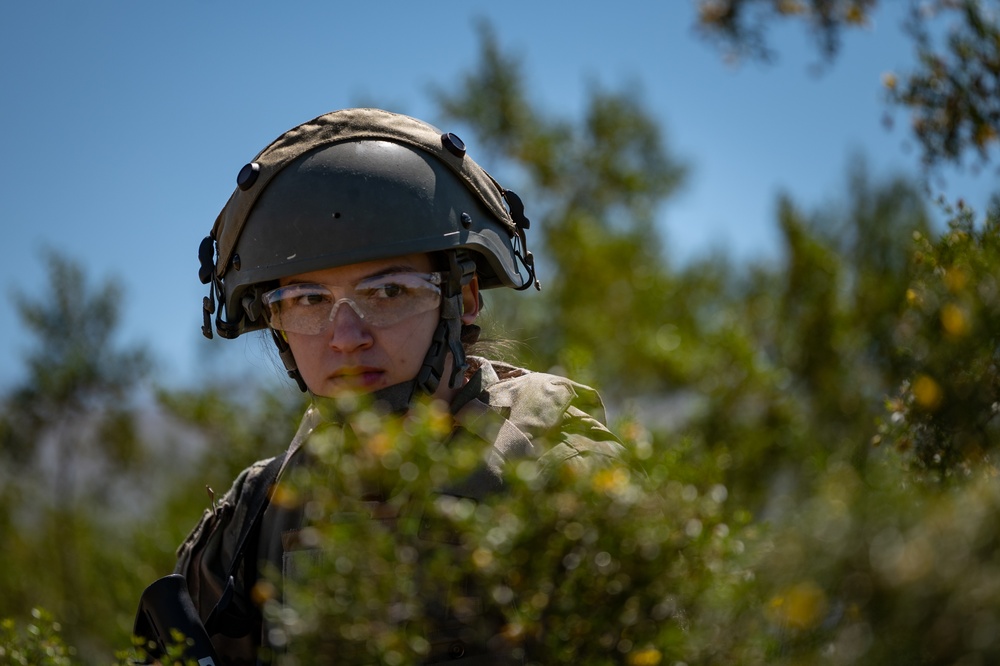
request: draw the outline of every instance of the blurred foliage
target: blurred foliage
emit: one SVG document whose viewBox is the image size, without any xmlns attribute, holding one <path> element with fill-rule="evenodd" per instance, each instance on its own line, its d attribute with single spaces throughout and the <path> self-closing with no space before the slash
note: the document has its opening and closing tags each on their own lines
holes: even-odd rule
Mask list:
<svg viewBox="0 0 1000 666">
<path fill-rule="evenodd" d="M 978 475 L 968 483 L 942 490 L 919 483 L 892 458 L 868 466 L 863 474 L 849 464 L 835 463 L 824 468 L 813 493 L 756 545 L 761 555 L 753 566 L 759 606 L 724 627 L 741 643 L 765 639 L 763 657 L 737 663 L 800 664 L 992 664 L 999 658 L 997 589 L 1000 561 L 997 557 L 997 526 L 1000 488 L 992 476 Z"/>
<path fill-rule="evenodd" d="M 444 117 L 473 127 L 479 144 L 499 162 L 509 162 L 524 173 L 522 197 L 528 204 L 527 215 L 544 221 L 533 236 L 543 243 L 542 299 L 520 294 L 487 294 L 495 320 L 519 327 L 511 335 L 526 342 L 532 364 L 557 366 L 581 381 L 594 381 L 593 366 L 616 367 L 616 371 L 599 374 L 602 389 L 611 394 L 636 393 L 656 385 L 671 371 L 650 357 L 649 348 L 663 323 L 656 314 L 674 289 L 655 224 L 658 206 L 681 186 L 686 170 L 665 149 L 661 131 L 631 92 L 592 91 L 583 118 L 576 122 L 551 118 L 533 106 L 522 88 L 521 62 L 501 51 L 490 27 L 480 27 L 482 50 L 478 65 L 463 78 L 463 87 L 435 92 Z M 637 319 L 630 316 L 641 309 L 648 315 Z"/>
<path fill-rule="evenodd" d="M 469 622 L 489 640 L 528 655 L 528 663 L 669 663 L 719 654 L 717 629 L 752 605 L 745 571 L 730 563 L 746 549 L 725 520 L 726 489 L 715 485 L 705 493 L 676 480 L 666 465 L 655 465 L 648 476 L 631 463 L 582 473 L 578 467 L 544 468 L 529 459 L 512 466 L 508 491 L 479 503 L 437 492 L 464 477 L 482 460 L 479 450 L 441 444 L 452 425 L 440 403 L 419 406 L 403 418 L 391 419 L 366 411 L 353 411 L 347 431 L 334 427 L 310 439 L 310 452 L 320 464 L 295 469 L 297 476 L 275 494 L 283 504 L 302 507 L 309 521 L 291 569 L 302 568 L 286 592 L 287 605 L 271 599 L 264 612 L 280 628 L 280 636 L 300 664 L 329 664 L 335 656 L 353 663 L 413 663 L 414 659 L 442 657 L 455 644 L 437 641 L 434 629 Z M 375 508 L 361 500 L 372 486 L 384 489 L 389 499 Z M 469 646 L 477 641 L 453 626 L 447 637 L 463 636 Z M 744 648 L 727 641 L 731 654 Z"/>
<path fill-rule="evenodd" d="M 843 31 L 868 24 L 879 0 L 696 0 L 700 30 L 708 37 L 719 41 L 726 47 L 728 57 L 735 59 L 751 58 L 769 61 L 777 55 L 769 45 L 766 33 L 770 23 L 781 18 L 795 18 L 805 21 L 813 33 L 817 47 L 824 58 L 833 58 L 839 52 Z"/>
<path fill-rule="evenodd" d="M 891 101 L 911 111 L 913 131 L 923 150 L 923 161 L 930 166 L 940 161 L 960 162 L 967 150 L 973 150 L 981 165 L 988 162 L 1000 142 L 1000 2 L 984 0 L 939 1 L 931 6 L 913 10 L 908 29 L 917 46 L 918 69 L 900 78 L 890 77 L 886 81 Z M 925 17 L 956 16 L 958 20 L 951 26 L 942 46 L 934 37 L 941 32 L 932 28 Z"/>
<path fill-rule="evenodd" d="M 25 627 L 20 627 L 11 619 L 0 619 L 0 664 L 15 666 L 70 666 L 76 662 L 73 647 L 67 646 L 60 633 L 61 627 L 48 612 L 36 608 L 31 610 L 32 619 Z"/>
<path fill-rule="evenodd" d="M 684 170 L 670 158 L 660 133 L 653 131 L 636 95 L 595 90 L 576 127 L 565 121 L 551 121 L 531 104 L 518 83 L 521 63 L 500 51 L 488 29 L 484 29 L 482 57 L 465 79 L 467 91 L 437 95 L 448 117 L 479 129 L 476 139 L 523 169 L 532 200 L 543 201 L 542 293 L 486 295 L 493 319 L 519 327 L 516 336 L 529 342 L 528 365 L 555 369 L 598 386 L 613 403 L 624 404 L 637 395 L 652 401 L 648 411 L 666 409 L 668 396 L 697 395 L 696 406 L 673 416 L 673 426 L 685 428 L 680 437 L 705 467 L 698 471 L 727 486 L 739 502 L 758 512 L 782 478 L 808 492 L 810 475 L 820 472 L 830 454 L 866 458 L 871 425 L 881 412 L 882 397 L 894 391 L 904 375 L 893 349 L 895 318 L 904 305 L 908 283 L 911 234 L 928 232 L 928 218 L 918 187 L 897 178 L 874 183 L 860 157 L 851 165 L 845 201 L 815 213 L 802 212 L 788 195 L 779 200 L 778 223 L 784 239 L 784 260 L 764 266 L 735 267 L 716 256 L 674 270 L 664 258 L 662 240 L 649 217 L 678 186 Z M 548 162 L 506 135 L 494 136 L 495 127 L 510 131 L 511 119 L 494 118 L 508 108 L 517 109 L 517 122 L 529 123 L 524 142 L 558 146 L 576 157 L 542 182 L 532 176 L 541 172 L 530 160 Z M 504 102 L 473 104 L 490 90 L 503 92 Z M 619 110 L 601 122 L 593 121 L 609 106 Z M 595 125 L 612 138 L 590 139 Z M 611 159 L 603 155 L 612 148 L 630 156 Z M 645 180 L 632 177 L 636 168 L 648 172 Z M 606 126 L 612 116 L 621 124 L 614 130 Z"/>
<path fill-rule="evenodd" d="M 455 590 L 470 587 L 504 640 L 539 663 L 706 664 L 986 664 L 1000 657 L 1000 564 L 997 553 L 1000 495 L 996 480 L 997 332 L 1000 328 L 1000 200 L 984 215 L 956 205 L 947 229 L 932 229 L 919 187 L 902 179 L 872 177 L 861 157 L 848 166 L 845 189 L 832 203 L 807 211 L 788 193 L 776 202 L 782 254 L 766 262 L 737 265 L 718 255 L 676 267 L 666 260 L 656 220 L 687 174 L 635 90 L 592 89 L 579 117 L 553 117 L 530 102 L 521 62 L 501 49 L 489 27 L 481 27 L 482 52 L 459 88 L 435 93 L 443 117 L 472 131 L 470 146 L 525 199 L 544 284 L 540 294 L 487 294 L 492 336 L 522 339 L 521 360 L 598 386 L 609 400 L 631 457 L 618 469 L 542 474 L 530 462 L 512 467 L 509 492 L 476 505 L 433 493 L 478 460 L 476 453 L 439 445 L 449 420 L 430 404 L 399 420 L 352 412 L 356 441 L 316 438 L 321 477 L 294 478 L 296 491 L 313 521 L 304 537 L 322 553 L 286 608 L 264 603 L 293 650 L 402 665 L 437 650 L 425 623 L 442 610 L 427 600 L 452 599 L 458 611 L 469 610 Z M 145 351 L 120 347 L 113 339 L 122 296 L 111 283 L 91 291 L 81 268 L 51 255 L 51 299 L 18 294 L 21 317 L 40 344 L 27 358 L 30 379 L 4 396 L 0 424 L 0 618 L 0 655 L 34 654 L 37 663 L 107 663 L 112 652 L 127 646 L 132 614 L 144 586 L 173 567 L 173 549 L 210 503 L 250 461 L 282 451 L 294 431 L 304 398 L 288 389 L 222 381 L 187 390 L 144 387 Z M 876 3 L 803 3 L 777 9 L 825 8 L 831 27 L 861 21 Z M 392 489 L 383 520 L 365 520 L 364 483 Z M 38 606 L 53 609 L 75 650 L 67 649 L 54 621 L 30 614 Z M 84 479 L 130 479 L 133 495 Z M 708 2 L 719 11 L 753 2 Z M 159 439 L 140 427 L 156 418 Z M 265 585 L 256 591 L 266 602 L 275 591 Z"/>
<path fill-rule="evenodd" d="M 13 292 L 13 298 L 22 322 L 35 336 L 35 346 L 26 354 L 27 378 L 3 397 L 0 422 L 0 523 L 4 528 L 5 545 L 0 558 L 0 579 L 5 593 L 0 594 L 0 617 L 40 605 L 60 617 L 81 650 L 91 648 L 86 638 L 119 629 L 120 607 L 132 592 L 105 578 L 107 572 L 133 560 L 127 543 L 117 538 L 113 529 L 106 532 L 104 518 L 145 465 L 143 443 L 137 433 L 134 391 L 151 365 L 145 349 L 123 347 L 115 340 L 123 303 L 120 285 L 112 280 L 91 286 L 81 266 L 52 250 L 44 255 L 49 281 L 41 293 Z M 96 585 L 103 585 L 103 593 L 89 597 Z"/>
<path fill-rule="evenodd" d="M 120 320 L 122 301 L 120 285 L 111 280 L 91 288 L 81 267 L 60 254 L 50 251 L 45 255 L 49 278 L 44 293 L 13 292 L 13 297 L 20 319 L 36 338 L 35 347 L 26 354 L 27 379 L 5 396 L 0 435 L 0 454 L 6 464 L 20 466 L 39 462 L 46 441 L 55 446 L 54 493 L 64 507 L 77 500 L 70 472 L 80 454 L 87 454 L 91 460 L 101 459 L 113 470 L 135 463 L 140 454 L 128 411 L 120 408 L 149 368 L 149 357 L 143 349 L 119 349 L 113 338 Z M 90 425 L 106 436 L 92 437 L 79 436 Z"/>
<path fill-rule="evenodd" d="M 982 225 L 974 224 L 974 213 L 963 208 L 956 210 L 947 230 L 938 239 L 916 236 L 916 273 L 907 292 L 908 309 L 901 316 L 897 333 L 898 343 L 913 370 L 897 397 L 888 403 L 890 414 L 877 437 L 886 439 L 908 455 L 919 468 L 933 472 L 936 477 L 996 471 L 997 448 L 1000 443 L 997 415 L 1000 410 L 1000 341 L 1000 289 L 997 282 L 997 268 L 1000 264 L 1000 198 L 995 198 Z"/>
<path fill-rule="evenodd" d="M 2 397 L 0 416 L 0 530 L 5 542 L 0 554 L 0 617 L 24 617 L 36 605 L 53 611 L 85 662 L 110 653 L 109 646 L 128 646 L 136 602 L 144 586 L 173 565 L 175 548 L 191 528 L 191 520 L 211 501 L 205 491 L 207 483 L 224 492 L 247 460 L 284 445 L 294 432 L 303 397 L 256 389 L 243 390 L 241 406 L 233 391 L 222 401 L 223 387 L 149 394 L 143 383 L 152 364 L 148 350 L 120 345 L 116 339 L 124 299 L 120 284 L 112 280 L 92 286 L 80 265 L 56 252 L 44 255 L 50 278 L 42 293 L 13 293 L 22 322 L 34 333 L 36 344 L 26 357 L 27 379 Z M 213 442 L 219 447 L 201 446 L 192 465 L 177 451 L 191 448 L 190 440 Z M 246 418 L 245 404 L 257 404 L 255 420 Z M 154 439 L 144 421 L 162 429 Z"/>
<path fill-rule="evenodd" d="M 911 72 L 885 75 L 888 101 L 910 112 L 913 134 L 921 146 L 923 163 L 931 168 L 943 162 L 961 163 L 970 150 L 982 165 L 990 161 L 1000 143 L 1000 4 L 993 0 L 908 0 L 909 14 L 902 27 L 916 49 L 916 66 Z M 775 55 L 766 38 L 767 28 L 776 21 L 792 19 L 804 21 L 814 33 L 823 60 L 831 61 L 840 49 L 843 31 L 868 27 L 880 3 L 876 0 L 698 0 L 699 28 L 704 35 L 723 44 L 732 59 L 770 59 Z"/>
<path fill-rule="evenodd" d="M 170 390 L 160 389 L 157 393 L 158 404 L 165 412 L 194 430 L 210 444 L 198 462 L 198 474 L 202 484 L 207 484 L 221 497 L 237 474 L 247 465 L 246 461 L 281 454 L 295 433 L 300 418 L 307 404 L 307 395 L 253 386 L 235 386 L 225 381 L 216 383 L 208 383 L 198 389 Z"/>
</svg>

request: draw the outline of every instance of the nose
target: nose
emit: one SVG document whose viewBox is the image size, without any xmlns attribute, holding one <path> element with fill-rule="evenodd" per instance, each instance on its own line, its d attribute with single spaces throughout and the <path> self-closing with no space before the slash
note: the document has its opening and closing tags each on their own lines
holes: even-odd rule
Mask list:
<svg viewBox="0 0 1000 666">
<path fill-rule="evenodd" d="M 344 298 L 335 303 L 330 315 L 330 324 L 327 329 L 330 347 L 344 353 L 347 353 L 369 347 L 374 343 L 370 328 L 365 321 L 356 304 L 349 299 Z"/>
</svg>

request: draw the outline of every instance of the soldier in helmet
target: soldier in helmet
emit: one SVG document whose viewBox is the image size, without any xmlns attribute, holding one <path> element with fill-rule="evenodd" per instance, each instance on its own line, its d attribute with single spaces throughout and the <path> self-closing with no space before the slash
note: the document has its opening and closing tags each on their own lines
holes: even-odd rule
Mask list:
<svg viewBox="0 0 1000 666">
<path fill-rule="evenodd" d="M 533 372 L 466 353 L 478 336 L 477 320 L 484 290 L 503 287 L 521 290 L 537 285 L 533 261 L 526 247 L 527 218 L 518 195 L 504 189 L 467 155 L 462 140 L 416 119 L 375 109 L 347 109 L 323 115 L 282 134 L 239 172 L 236 188 L 201 247 L 201 278 L 212 290 L 205 302 L 205 333 L 229 338 L 267 328 L 290 375 L 313 400 L 286 455 L 254 464 L 239 476 L 230 492 L 210 510 L 181 547 L 176 572 L 181 574 L 222 662 L 254 664 L 279 652 L 251 590 L 268 564 L 280 571 L 303 520 L 301 509 L 269 501 L 271 489 L 297 466 L 309 465 L 308 443 L 316 431 L 338 420 L 328 401 L 349 393 L 370 396 L 389 414 L 404 414 L 417 399 L 431 397 L 445 402 L 455 426 L 452 435 L 477 441 L 483 464 L 460 483 L 440 491 L 478 500 L 503 490 L 510 461 L 521 459 L 586 468 L 618 459 L 622 447 L 603 423 L 603 408 L 594 390 L 558 376 Z M 494 639 L 497 627 L 445 627 L 428 641 L 432 649 L 412 659 L 426 664 L 450 659 L 462 664 L 517 662 L 521 655 Z M 364 499 L 377 505 L 382 499 L 377 492 Z"/>
</svg>

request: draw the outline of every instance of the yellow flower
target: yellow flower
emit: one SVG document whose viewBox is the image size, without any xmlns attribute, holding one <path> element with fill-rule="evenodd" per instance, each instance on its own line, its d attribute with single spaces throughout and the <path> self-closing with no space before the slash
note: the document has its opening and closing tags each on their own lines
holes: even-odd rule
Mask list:
<svg viewBox="0 0 1000 666">
<path fill-rule="evenodd" d="M 629 481 L 629 475 L 627 470 L 619 468 L 612 468 L 598 471 L 593 478 L 593 485 L 595 489 L 604 492 L 614 492 L 623 489 Z"/>
<path fill-rule="evenodd" d="M 954 337 L 961 337 L 968 333 L 969 325 L 966 315 L 961 308 L 954 304 L 949 303 L 942 308 L 940 316 L 943 328 L 948 335 Z"/>
<path fill-rule="evenodd" d="M 659 650 L 650 647 L 631 653 L 628 658 L 628 663 L 632 666 L 656 666 L 662 661 L 662 654 Z"/>
<path fill-rule="evenodd" d="M 943 279 L 948 289 L 953 293 L 961 291 L 964 289 L 968 281 L 968 277 L 965 271 L 961 267 L 954 266 L 945 270 Z"/>
<path fill-rule="evenodd" d="M 812 628 L 821 620 L 826 610 L 827 604 L 825 593 L 813 581 L 807 581 L 797 584 L 788 589 L 783 595 L 773 598 L 770 603 L 771 614 L 779 623 L 803 630 Z"/>
<path fill-rule="evenodd" d="M 484 569 L 490 566 L 493 561 L 493 551 L 487 548 L 480 547 L 473 552 L 472 557 L 474 563 L 479 569 Z"/>
<path fill-rule="evenodd" d="M 915 400 L 919 406 L 926 410 L 933 411 L 939 407 L 943 398 L 943 392 L 937 381 L 926 375 L 919 375 L 914 381 L 912 390 Z"/>
</svg>

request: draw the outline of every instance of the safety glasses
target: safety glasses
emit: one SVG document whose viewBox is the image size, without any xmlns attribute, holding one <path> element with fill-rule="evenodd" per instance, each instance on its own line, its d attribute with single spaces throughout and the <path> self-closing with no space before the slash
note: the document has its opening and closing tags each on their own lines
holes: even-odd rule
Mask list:
<svg viewBox="0 0 1000 666">
<path fill-rule="evenodd" d="M 266 292 L 262 297 L 270 327 L 282 331 L 312 335 L 322 333 L 334 319 L 341 305 L 346 304 L 367 324 L 376 327 L 388 327 L 408 318 L 438 308 L 441 302 L 441 273 L 400 272 L 366 278 L 351 286 L 334 286 L 314 283 L 292 284 Z"/>
</svg>

